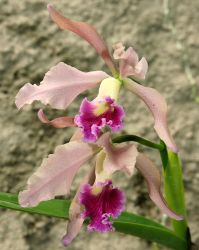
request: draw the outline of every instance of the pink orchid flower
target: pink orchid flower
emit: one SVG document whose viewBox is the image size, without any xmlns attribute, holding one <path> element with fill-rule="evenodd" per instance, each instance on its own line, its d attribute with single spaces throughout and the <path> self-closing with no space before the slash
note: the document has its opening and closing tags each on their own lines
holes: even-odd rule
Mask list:
<svg viewBox="0 0 199 250">
<path fill-rule="evenodd" d="M 117 132 L 123 128 L 123 120 L 125 113 L 122 107 L 117 102 L 120 88 L 123 86 L 138 96 L 144 101 L 154 117 L 155 123 L 154 127 L 159 136 L 171 150 L 176 152 L 177 148 L 167 128 L 166 115 L 167 108 L 166 103 L 162 96 L 154 89 L 140 85 L 127 77 L 134 76 L 144 80 L 148 67 L 145 57 L 139 60 L 137 54 L 131 47 L 126 50 L 121 43 L 115 44 L 114 49 L 113 60 L 104 41 L 93 27 L 85 23 L 73 21 L 63 16 L 49 4 L 48 9 L 51 17 L 60 28 L 72 31 L 87 41 L 98 53 L 103 59 L 111 71 L 113 76 L 101 71 L 83 72 L 71 66 L 61 62 L 50 70 L 45 76 L 40 85 L 25 84 L 20 90 L 16 97 L 16 104 L 19 109 L 26 104 L 30 104 L 36 100 L 57 109 L 66 109 L 69 105 L 79 94 L 100 84 L 97 97 L 91 101 L 86 98 L 82 101 L 79 114 L 74 117 L 60 117 L 49 121 L 42 110 L 38 111 L 38 116 L 41 121 L 57 128 L 72 127 L 79 127 L 69 143 L 56 147 L 54 154 L 50 154 L 36 171 L 29 179 L 27 189 L 19 194 L 20 206 L 27 207 L 35 206 L 42 201 L 51 199 L 58 195 L 68 194 L 75 175 L 83 164 L 92 157 L 96 155 L 96 165 L 85 177 L 78 190 L 71 204 L 69 212 L 69 221 L 66 234 L 63 239 L 63 243 L 66 247 L 77 235 L 85 218 L 91 218 L 87 230 L 105 232 L 114 230 L 110 218 L 117 218 L 125 208 L 125 194 L 117 188 L 113 187 L 112 176 L 116 171 L 122 171 L 131 176 L 136 166 L 148 183 L 149 195 L 153 202 L 169 216 L 177 220 L 183 218 L 169 209 L 160 191 L 161 182 L 159 171 L 145 155 L 139 154 L 134 144 L 115 146 L 111 143 L 110 132 L 103 134 L 103 128 L 108 127 L 110 131 Z"/>
<path fill-rule="evenodd" d="M 101 71 L 83 72 L 62 62 L 55 66 L 47 73 L 39 86 L 28 83 L 20 90 L 16 97 L 16 104 L 18 108 L 22 108 L 26 104 L 31 104 L 33 101 L 38 100 L 45 104 L 48 104 L 57 109 L 66 109 L 73 100 L 81 93 L 88 89 L 93 88 L 100 84 L 99 94 L 97 98 L 91 102 L 84 100 L 81 106 L 80 117 L 74 120 L 74 125 L 81 127 L 85 138 L 96 140 L 100 133 L 99 132 L 105 125 L 109 126 L 114 130 L 118 130 L 122 128 L 122 119 L 124 114 L 119 106 L 120 111 L 118 115 L 116 123 L 113 118 L 114 114 L 110 118 L 114 106 L 117 106 L 116 102 L 118 97 L 120 87 L 124 86 L 143 100 L 153 115 L 155 122 L 154 128 L 159 136 L 172 151 L 177 152 L 177 147 L 168 130 L 166 117 L 167 107 L 165 100 L 155 89 L 143 86 L 131 80 L 128 76 L 135 76 L 144 79 L 147 72 L 148 66 L 146 59 L 144 57 L 138 60 L 138 55 L 131 46 L 126 51 L 123 45 L 119 43 L 114 46 L 114 57 L 119 63 L 119 68 L 117 67 L 110 54 L 107 45 L 94 28 L 86 23 L 73 21 L 63 16 L 50 5 L 47 6 L 51 17 L 60 28 L 65 29 L 77 34 L 89 43 L 98 52 L 112 72 L 114 77 L 109 76 L 107 73 Z M 72 119 L 64 117 L 49 123 L 56 126 L 66 127 L 72 125 Z M 48 124 L 48 120 L 43 117 L 42 121 Z M 86 105 L 88 109 L 86 113 L 84 109 Z M 112 105 L 109 104 L 112 98 Z M 40 111 L 40 119 L 42 113 Z M 91 126 L 87 126 L 89 122 Z M 109 101 L 106 100 L 108 96 Z"/>
</svg>

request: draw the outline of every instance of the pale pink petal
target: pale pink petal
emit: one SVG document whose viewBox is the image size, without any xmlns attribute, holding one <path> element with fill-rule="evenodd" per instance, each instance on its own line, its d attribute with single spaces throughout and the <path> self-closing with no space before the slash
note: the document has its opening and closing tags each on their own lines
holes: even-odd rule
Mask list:
<svg viewBox="0 0 199 250">
<path fill-rule="evenodd" d="M 133 75 L 138 76 L 136 70 L 135 71 L 136 66 L 138 63 L 138 56 L 134 49 L 131 47 L 130 47 L 121 55 L 119 63 L 120 75 L 122 75 L 124 77 L 131 75 Z"/>
<path fill-rule="evenodd" d="M 74 205 L 73 207 L 75 216 L 70 219 L 67 226 L 67 233 L 63 236 L 62 241 L 63 245 L 66 247 L 74 240 L 80 231 L 84 221 L 84 218 L 82 218 L 80 213 L 79 210 L 80 206 L 76 204 L 76 206 Z"/>
<path fill-rule="evenodd" d="M 125 172 L 130 175 L 134 174 L 133 173 L 136 160 L 138 153 L 136 146 L 132 144 L 130 145 L 120 145 L 114 146 L 110 141 L 110 135 L 111 134 L 107 133 L 101 136 L 97 143 L 99 146 L 103 147 L 106 154 L 106 156 L 104 162 L 104 169 L 109 175 L 114 173 L 116 171 L 121 170 Z"/>
<path fill-rule="evenodd" d="M 125 48 L 122 43 L 118 43 L 114 45 L 113 46 L 114 51 L 113 54 L 113 58 L 117 60 L 120 60 L 120 69 L 122 72 L 122 69 L 128 66 L 129 67 L 130 65 L 131 69 L 132 70 L 138 63 L 138 56 L 134 49 L 131 47 L 129 47 L 125 52 Z M 134 71 L 133 72 L 134 74 Z"/>
<path fill-rule="evenodd" d="M 166 214 L 170 217 L 176 220 L 181 220 L 184 218 L 174 212 L 168 207 L 160 189 L 161 187 L 161 177 L 159 172 L 157 168 L 151 160 L 147 158 L 144 154 L 139 154 L 137 158 L 136 165 L 136 167 L 141 173 L 145 179 L 147 183 L 149 191 L 149 195 L 152 201 Z"/>
<path fill-rule="evenodd" d="M 178 150 L 176 145 L 174 141 L 169 132 L 167 125 L 167 105 L 165 100 L 161 94 L 156 90 L 152 88 L 148 87 L 145 87 L 132 81 L 133 80 L 128 79 L 125 83 L 126 88 L 128 89 L 142 99 L 145 103 L 151 112 L 154 118 L 155 123 L 154 126 L 155 129 L 160 138 L 164 141 L 168 148 L 170 148 L 172 151 L 177 152 Z"/>
<path fill-rule="evenodd" d="M 41 108 L 38 112 L 38 116 L 39 120 L 43 123 L 48 124 L 56 128 L 74 127 L 76 126 L 74 122 L 74 117 L 62 117 L 56 118 L 50 121 L 46 116 Z"/>
<path fill-rule="evenodd" d="M 82 141 L 83 140 L 83 136 L 82 132 L 80 128 L 77 128 L 73 134 L 70 140 L 71 141 Z"/>
<path fill-rule="evenodd" d="M 29 179 L 27 184 L 28 184 L 27 190 L 20 192 L 19 197 L 19 202 L 22 207 L 29 207 L 36 206 L 39 202 L 51 199 L 58 195 L 63 195 L 68 193 L 70 189 L 71 184 L 76 173 L 82 164 L 88 160 L 94 153 L 96 149 L 92 145 L 92 147 L 85 143 L 81 142 L 74 141 L 63 145 L 56 147 L 54 154 L 50 154 L 47 158 L 44 159 L 40 167 L 36 171 Z"/>
<path fill-rule="evenodd" d="M 136 76 L 142 79 L 145 79 L 146 74 L 148 70 L 148 64 L 145 58 L 143 56 L 141 59 L 135 67 Z"/>
<path fill-rule="evenodd" d="M 122 43 L 118 43 L 113 46 L 114 51 L 113 55 L 114 59 L 120 60 L 119 61 L 119 65 L 120 75 L 123 77 L 131 76 L 131 75 L 139 78 L 144 79 L 148 69 L 148 64 L 145 58 L 143 57 L 139 62 L 138 58 L 139 59 L 137 54 L 135 50 L 131 47 L 129 47 L 125 52 L 125 48 Z"/>
<path fill-rule="evenodd" d="M 105 72 L 99 71 L 87 72 L 83 72 L 73 67 L 62 62 L 60 63 L 53 67 L 52 67 L 50 71 L 46 73 L 44 78 L 40 85 L 32 85 L 29 83 L 26 84 L 21 88 L 16 97 L 16 106 L 20 109 L 26 104 L 30 104 L 36 100 L 40 101 L 45 104 L 48 104 L 57 109 L 65 109 L 74 99 L 77 96 L 82 92 L 88 89 L 96 87 L 98 83 L 99 83 L 105 78 L 109 77 Z"/>
<path fill-rule="evenodd" d="M 112 46 L 113 48 L 113 58 L 116 60 L 121 59 L 121 58 L 125 52 L 125 48 L 121 42 L 119 42 L 117 43 Z"/>
<path fill-rule="evenodd" d="M 84 219 L 81 214 L 82 214 L 82 206 L 79 201 L 79 196 L 82 189 L 83 185 L 88 184 L 93 185 L 93 184 L 95 180 L 95 168 L 92 168 L 89 173 L 85 176 L 79 187 L 75 196 L 71 203 L 69 210 L 69 219 L 67 227 L 67 232 L 64 236 L 62 240 L 64 246 L 68 246 L 73 240 L 76 237 L 80 230 L 84 221 Z"/>
<path fill-rule="evenodd" d="M 130 47 L 121 55 L 120 59 L 121 59 L 125 60 L 127 64 L 133 66 L 131 67 L 135 67 L 138 63 L 138 56 L 135 50 L 131 47 Z"/>
<path fill-rule="evenodd" d="M 98 33 L 95 28 L 88 24 L 83 22 L 79 22 L 73 21 L 61 15 L 57 10 L 53 8 L 53 6 L 49 4 L 48 6 L 48 10 L 53 21 L 62 29 L 68 30 L 76 34 L 88 42 L 91 46 L 95 48 L 95 49 L 104 60 L 105 62 L 111 70 L 111 71 L 115 71 L 115 67 L 112 59 L 109 53 L 106 43 Z"/>
</svg>

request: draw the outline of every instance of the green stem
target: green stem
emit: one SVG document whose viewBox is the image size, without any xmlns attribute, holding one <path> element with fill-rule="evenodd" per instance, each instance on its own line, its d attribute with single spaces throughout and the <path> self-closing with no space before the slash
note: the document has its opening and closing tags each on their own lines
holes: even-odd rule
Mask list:
<svg viewBox="0 0 199 250">
<path fill-rule="evenodd" d="M 120 143 L 130 141 L 134 141 L 146 146 L 160 150 L 160 151 L 164 149 L 164 145 L 160 144 L 157 144 L 147 140 L 141 137 L 134 135 L 123 135 L 112 139 L 113 143 Z"/>
<path fill-rule="evenodd" d="M 177 154 L 169 150 L 167 151 L 166 149 L 160 152 L 164 168 L 164 188 L 166 199 L 170 208 L 174 210 L 175 212 L 184 216 L 184 220 L 179 221 L 173 220 L 172 221 L 173 228 L 176 234 L 180 237 L 184 239 L 187 239 L 187 229 L 188 231 L 187 222 L 187 217 L 186 210 L 184 193 L 184 189 L 182 173 L 182 169 L 180 160 Z"/>
</svg>

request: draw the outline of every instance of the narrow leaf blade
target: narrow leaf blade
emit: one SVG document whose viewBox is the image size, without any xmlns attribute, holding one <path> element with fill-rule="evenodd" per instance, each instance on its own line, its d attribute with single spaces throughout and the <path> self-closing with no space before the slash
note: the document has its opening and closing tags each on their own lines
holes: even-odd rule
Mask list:
<svg viewBox="0 0 199 250">
<path fill-rule="evenodd" d="M 7 208 L 19 211 L 33 213 L 49 216 L 54 217 L 67 219 L 68 218 L 68 214 L 70 203 L 70 201 L 66 200 L 58 199 L 50 200 L 45 202 L 41 202 L 37 207 L 31 208 L 24 208 L 19 205 L 17 195 L 13 194 L 5 193 L 0 193 L 0 207 Z"/>
</svg>

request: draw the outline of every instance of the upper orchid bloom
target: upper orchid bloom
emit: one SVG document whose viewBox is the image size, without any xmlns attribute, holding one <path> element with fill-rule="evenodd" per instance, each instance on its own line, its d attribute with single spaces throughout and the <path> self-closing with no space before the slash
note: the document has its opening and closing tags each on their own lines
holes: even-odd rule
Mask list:
<svg viewBox="0 0 199 250">
<path fill-rule="evenodd" d="M 60 63 L 54 67 L 47 73 L 39 86 L 28 83 L 22 87 L 16 97 L 16 104 L 18 108 L 22 108 L 26 104 L 31 104 L 33 101 L 38 100 L 45 104 L 48 104 L 57 109 L 66 109 L 73 100 L 82 92 L 95 87 L 101 83 L 102 89 L 100 85 L 102 96 L 99 92 L 99 97 L 90 104 L 90 108 L 95 106 L 91 115 L 94 122 L 94 128 L 90 128 L 90 135 L 88 136 L 88 128 L 87 124 L 83 124 L 82 121 L 87 121 L 83 107 L 87 101 L 85 99 L 82 104 L 79 117 L 75 119 L 76 123 L 74 123 L 74 118 L 66 119 L 68 118 L 59 119 L 52 122 L 45 117 L 41 110 L 39 116 L 42 122 L 51 124 L 56 127 L 80 126 L 83 132 L 87 131 L 84 135 L 85 139 L 89 137 L 89 141 L 92 138 L 96 140 L 99 136 L 103 127 L 108 126 L 114 131 L 113 127 L 122 128 L 122 122 L 123 112 L 121 112 L 120 123 L 111 127 L 110 124 L 114 124 L 114 120 L 107 119 L 108 113 L 114 116 L 113 105 L 117 110 L 121 110 L 116 103 L 120 87 L 123 86 L 135 94 L 145 102 L 147 106 L 154 116 L 155 122 L 154 128 L 159 136 L 172 151 L 177 152 L 177 147 L 170 134 L 167 125 L 166 112 L 167 114 L 167 106 L 163 97 L 154 89 L 142 86 L 128 78 L 128 76 L 134 76 L 138 78 L 144 79 L 148 69 L 148 65 L 146 60 L 143 56 L 140 61 L 137 54 L 131 46 L 127 51 L 121 43 L 115 44 L 114 49 L 113 58 L 111 57 L 106 44 L 94 27 L 85 23 L 73 21 L 63 16 L 49 4 L 48 9 L 51 17 L 58 26 L 63 29 L 68 30 L 78 35 L 89 43 L 98 53 L 103 59 L 113 74 L 113 78 L 103 71 L 83 72 L 64 63 Z M 114 104 L 109 106 L 105 98 L 111 98 Z M 116 65 L 119 61 L 119 67 Z M 99 113 L 95 110 L 101 110 Z"/>
</svg>

